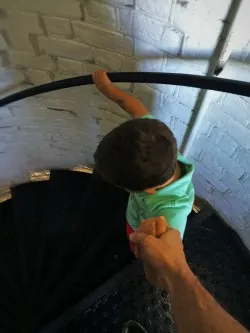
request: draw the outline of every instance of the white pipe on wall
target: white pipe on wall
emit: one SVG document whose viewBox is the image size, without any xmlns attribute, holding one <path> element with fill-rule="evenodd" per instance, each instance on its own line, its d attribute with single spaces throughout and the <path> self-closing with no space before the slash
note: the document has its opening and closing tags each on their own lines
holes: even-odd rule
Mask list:
<svg viewBox="0 0 250 333">
<path fill-rule="evenodd" d="M 236 17 L 242 2 L 242 0 L 232 0 L 227 13 L 226 17 L 223 21 L 224 23 L 222 27 L 220 35 L 218 41 L 207 70 L 206 76 L 211 76 L 218 75 L 222 71 L 225 64 L 229 58 L 231 54 L 232 50 L 231 40 L 232 36 L 232 29 L 234 25 Z M 188 155 L 198 131 L 203 118 L 207 110 L 211 100 L 213 92 L 209 92 L 206 90 L 201 90 L 197 98 L 191 119 L 190 119 L 187 130 L 184 136 L 181 148 L 181 152 L 186 156 Z"/>
</svg>

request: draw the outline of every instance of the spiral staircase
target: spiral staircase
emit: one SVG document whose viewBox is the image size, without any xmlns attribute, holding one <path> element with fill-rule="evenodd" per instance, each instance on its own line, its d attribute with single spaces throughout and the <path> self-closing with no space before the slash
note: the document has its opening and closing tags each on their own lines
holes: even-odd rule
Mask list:
<svg viewBox="0 0 250 333">
<path fill-rule="evenodd" d="M 12 198 L 0 204 L 0 332 L 6 333 L 33 332 L 118 332 L 126 320 L 135 319 L 143 323 L 153 332 L 174 332 L 174 326 L 167 293 L 157 290 L 149 286 L 144 277 L 140 263 L 135 261 L 130 251 L 125 233 L 125 213 L 128 196 L 126 192 L 103 181 L 98 175 L 64 170 L 52 170 L 48 181 L 26 183 L 11 189 Z M 206 206 L 197 214 L 192 213 L 189 218 L 184 243 L 188 260 L 192 268 L 204 284 L 227 309 L 250 329 L 250 262 L 249 253 L 233 231 L 220 220 L 210 207 Z"/>
<path fill-rule="evenodd" d="M 51 170 L 49 180 L 22 184 L 11 189 L 11 198 L 0 204 L 0 333 L 85 333 L 120 332 L 124 322 L 133 319 L 139 321 L 150 333 L 175 332 L 175 328 L 170 304 L 167 292 L 155 289 L 146 282 L 140 262 L 136 261 L 130 252 L 125 232 L 125 214 L 128 197 L 127 193 L 103 181 L 99 175 L 67 170 Z M 205 204 L 198 214 L 193 212 L 189 215 L 184 240 L 185 253 L 192 269 L 204 285 L 224 307 L 250 330 L 250 254 L 236 233 L 226 225 L 209 205 Z M 112 73 L 108 75 L 114 82 L 141 82 L 171 84 L 194 87 L 250 96 L 250 84 L 245 82 L 183 74 L 161 73 Z M 31 88 L 0 99 L 0 106 L 4 106 L 15 101 L 49 91 L 93 83 L 90 76 L 67 79 Z"/>
</svg>

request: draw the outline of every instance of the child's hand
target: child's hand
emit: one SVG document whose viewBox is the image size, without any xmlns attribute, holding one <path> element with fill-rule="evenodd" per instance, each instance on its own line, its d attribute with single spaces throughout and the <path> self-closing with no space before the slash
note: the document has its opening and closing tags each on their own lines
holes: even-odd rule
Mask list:
<svg viewBox="0 0 250 333">
<path fill-rule="evenodd" d="M 95 72 L 92 74 L 93 81 L 97 88 L 102 92 L 106 92 L 107 88 L 112 85 L 112 83 L 108 77 L 105 71 L 104 70 L 100 70 Z"/>
<path fill-rule="evenodd" d="M 155 217 L 147 219 L 141 222 L 138 229 L 137 230 L 138 233 L 144 233 L 147 235 L 151 235 L 157 238 L 161 236 L 167 230 L 168 226 L 166 219 L 162 216 L 158 217 Z"/>
</svg>

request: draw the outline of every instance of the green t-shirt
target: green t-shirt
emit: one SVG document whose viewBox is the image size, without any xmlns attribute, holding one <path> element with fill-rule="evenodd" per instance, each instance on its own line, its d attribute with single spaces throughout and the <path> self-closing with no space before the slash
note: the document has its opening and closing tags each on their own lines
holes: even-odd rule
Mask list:
<svg viewBox="0 0 250 333">
<path fill-rule="evenodd" d="M 178 161 L 180 162 L 182 169 L 182 177 L 169 185 L 158 190 L 157 190 L 155 194 L 150 194 L 143 192 L 139 192 L 131 193 L 129 198 L 126 215 L 128 224 L 135 230 L 139 227 L 141 221 L 151 217 L 161 216 L 165 217 L 170 227 L 177 229 L 181 234 L 182 239 L 183 237 L 187 221 L 187 217 L 191 211 L 194 200 L 194 188 L 192 182 L 192 177 L 194 170 L 193 164 L 186 159 L 180 154 L 178 154 Z M 147 118 L 151 118 L 153 116 L 146 116 Z"/>
</svg>

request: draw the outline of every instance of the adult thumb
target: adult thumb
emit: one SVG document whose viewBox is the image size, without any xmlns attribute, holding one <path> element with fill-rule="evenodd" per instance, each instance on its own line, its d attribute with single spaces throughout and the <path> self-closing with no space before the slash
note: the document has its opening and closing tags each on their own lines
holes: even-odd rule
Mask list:
<svg viewBox="0 0 250 333">
<path fill-rule="evenodd" d="M 132 242 L 142 246 L 147 235 L 145 233 L 141 232 L 135 232 L 131 234 L 130 233 L 129 240 Z"/>
</svg>

